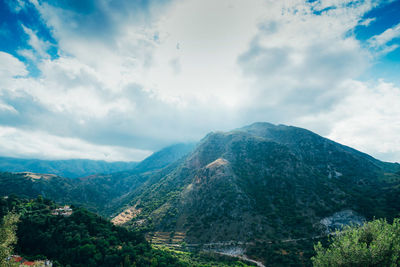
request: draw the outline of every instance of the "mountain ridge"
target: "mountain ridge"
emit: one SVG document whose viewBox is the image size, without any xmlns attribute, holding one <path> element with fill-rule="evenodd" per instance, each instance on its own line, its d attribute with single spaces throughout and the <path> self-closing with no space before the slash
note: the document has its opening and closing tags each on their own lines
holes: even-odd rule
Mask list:
<svg viewBox="0 0 400 267">
<path fill-rule="evenodd" d="M 137 227 L 147 226 L 156 231 L 185 232 L 185 241 L 189 244 L 259 241 L 268 243 L 274 240 L 302 240 L 310 237 L 323 235 L 326 229 L 321 220 L 341 211 L 351 210 L 370 220 L 373 216 L 393 218 L 399 214 L 400 206 L 394 199 L 399 192 L 400 177 L 396 172 L 400 169 L 399 164 L 382 162 L 368 155 L 325 138 L 305 129 L 291 126 L 258 123 L 228 132 L 213 132 L 204 137 L 193 151 L 167 173 L 152 183 L 145 183 L 139 193 L 134 196 L 130 205 L 141 209 L 141 213 L 125 224 Z M 261 253 L 255 253 L 256 257 L 262 257 Z"/>
</svg>

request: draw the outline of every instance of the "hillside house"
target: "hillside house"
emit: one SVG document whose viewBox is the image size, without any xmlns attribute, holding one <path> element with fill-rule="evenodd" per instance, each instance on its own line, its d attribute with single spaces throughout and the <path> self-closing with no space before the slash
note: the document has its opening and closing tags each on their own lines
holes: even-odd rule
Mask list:
<svg viewBox="0 0 400 267">
<path fill-rule="evenodd" d="M 27 266 L 46 267 L 51 267 L 53 266 L 52 261 L 48 260 L 29 261 L 28 261 L 20 256 L 18 255 L 13 255 L 9 257 L 8 256 L 7 261 L 18 263 L 18 266 L 22 267 Z"/>
<path fill-rule="evenodd" d="M 52 213 L 50 214 L 57 216 L 68 216 L 72 215 L 73 211 L 71 207 L 70 209 L 70 206 L 66 205 L 67 206 L 62 207 L 52 210 Z"/>
</svg>

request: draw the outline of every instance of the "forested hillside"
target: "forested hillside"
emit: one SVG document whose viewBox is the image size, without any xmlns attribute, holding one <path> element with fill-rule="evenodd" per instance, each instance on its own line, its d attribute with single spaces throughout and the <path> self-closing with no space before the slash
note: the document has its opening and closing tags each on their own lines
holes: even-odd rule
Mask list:
<svg viewBox="0 0 400 267">
<path fill-rule="evenodd" d="M 142 183 L 147 178 L 143 176 L 129 173 L 121 174 L 100 175 L 96 176 L 74 179 L 65 178 L 52 175 L 43 175 L 39 174 L 35 175 L 20 173 L 15 174 L 13 173 L 0 172 L 0 196 L 6 196 L 10 194 L 15 194 L 22 197 L 36 198 L 39 195 L 51 199 L 61 204 L 66 203 L 71 203 L 79 205 L 83 205 L 90 210 L 103 215 L 108 214 L 117 208 L 119 198 L 125 194 L 133 190 Z"/>
<path fill-rule="evenodd" d="M 281 125 L 277 126 L 265 123 L 260 123 L 225 133 L 221 132 L 209 134 L 186 159 L 149 178 L 134 194 L 130 206 L 137 213 L 127 225 L 146 227 L 156 232 L 184 232 L 186 244 L 227 244 L 220 249 L 245 248 L 248 255 L 261 260 L 268 265 L 279 262 L 283 265 L 302 261 L 309 264 L 314 238 L 322 237 L 336 225 L 336 220 L 340 220 L 346 225 L 358 220 L 369 220 L 375 217 L 392 219 L 400 214 L 399 189 L 400 181 L 399 164 L 384 163 L 358 151 L 324 138 L 304 129 Z"/>
<path fill-rule="evenodd" d="M 31 200 L 18 198 L 12 195 L 8 197 L 0 199 L 0 219 L 10 211 L 20 214 L 20 220 L 17 226 L 17 244 L 15 248 L 15 253 L 20 254 L 25 258 L 33 260 L 42 259 L 49 259 L 53 261 L 55 266 L 121 266 L 185 266 L 176 258 L 165 252 L 151 248 L 144 238 L 143 234 L 136 231 L 115 226 L 101 217 L 82 208 L 72 207 L 72 214 L 68 216 L 58 215 L 53 215 L 53 210 L 58 207 L 55 203 L 41 197 Z"/>
<path fill-rule="evenodd" d="M 49 198 L 59 203 L 72 203 L 82 205 L 91 210 L 104 215 L 112 214 L 125 204 L 130 201 L 129 194 L 133 192 L 148 179 L 149 171 L 156 171 L 180 159 L 190 152 L 194 146 L 193 144 L 178 144 L 163 149 L 155 153 L 147 158 L 131 170 L 115 172 L 111 174 L 100 174 L 74 179 L 62 177 L 52 174 L 20 173 L 0 172 L 0 196 L 5 196 L 13 193 L 14 194 L 25 197 L 36 197 L 39 195 Z M 0 160 L 0 166 L 2 161 Z"/>
</svg>

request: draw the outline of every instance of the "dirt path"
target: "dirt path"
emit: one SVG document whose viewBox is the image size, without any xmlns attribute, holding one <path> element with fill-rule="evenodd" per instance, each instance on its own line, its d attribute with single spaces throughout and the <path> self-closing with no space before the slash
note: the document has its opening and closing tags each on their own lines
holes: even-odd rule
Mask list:
<svg viewBox="0 0 400 267">
<path fill-rule="evenodd" d="M 205 247 L 220 246 L 224 246 L 241 245 L 252 245 L 256 244 L 254 242 L 250 242 L 234 241 L 224 241 L 226 242 L 222 242 L 206 243 L 204 244 L 200 243 L 198 244 L 194 243 L 190 243 L 186 245 L 188 246 L 200 246 Z"/>
<path fill-rule="evenodd" d="M 249 258 L 245 255 L 233 255 L 228 253 L 220 252 L 215 252 L 215 253 L 223 255 L 237 258 L 242 260 L 245 261 L 253 263 L 260 267 L 265 267 L 265 265 L 263 263 Z"/>
</svg>

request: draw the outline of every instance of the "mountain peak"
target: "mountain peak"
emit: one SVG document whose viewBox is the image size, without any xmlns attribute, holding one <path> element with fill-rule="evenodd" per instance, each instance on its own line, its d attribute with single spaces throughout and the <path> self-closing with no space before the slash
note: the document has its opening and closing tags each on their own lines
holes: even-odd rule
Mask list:
<svg viewBox="0 0 400 267">
<path fill-rule="evenodd" d="M 251 124 L 240 128 L 238 129 L 261 129 L 277 127 L 277 125 L 267 122 L 255 122 Z"/>
</svg>

